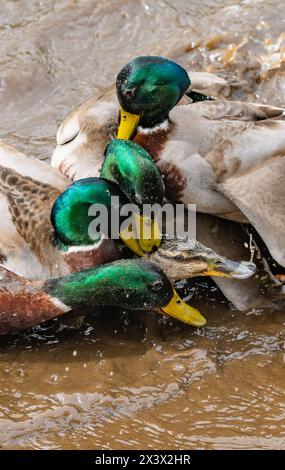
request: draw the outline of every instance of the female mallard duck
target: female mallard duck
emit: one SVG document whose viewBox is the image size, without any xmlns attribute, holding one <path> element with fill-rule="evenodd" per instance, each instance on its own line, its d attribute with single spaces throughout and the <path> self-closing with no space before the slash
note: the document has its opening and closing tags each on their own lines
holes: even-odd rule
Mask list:
<svg viewBox="0 0 285 470">
<path fill-rule="evenodd" d="M 190 81 L 187 72 L 176 63 L 160 57 L 138 57 L 122 68 L 117 78 L 117 94 L 121 107 L 121 113 L 118 138 L 131 138 L 149 151 L 164 176 L 165 189 L 168 198 L 196 204 L 198 211 L 240 222 L 250 222 L 260 234 L 276 261 L 285 267 L 284 231 L 285 227 L 285 206 L 281 203 L 285 196 L 285 134 L 284 109 L 259 104 L 223 101 L 203 101 L 185 105 L 175 106 L 189 89 Z M 69 115 L 58 131 L 58 145 L 53 157 L 53 164 L 68 176 L 85 174 L 88 170 L 95 173 L 99 165 L 101 148 L 114 130 L 114 105 L 107 106 L 106 97 L 102 97 L 95 103 L 91 100 Z"/>
<path fill-rule="evenodd" d="M 60 278 L 43 281 L 30 281 L 0 267 L 1 284 L 0 289 L 0 334 L 6 334 L 33 326 L 61 315 L 72 310 L 82 307 L 113 306 L 134 310 L 156 310 L 174 317 L 185 323 L 197 326 L 204 326 L 205 320 L 198 311 L 186 304 L 178 297 L 166 275 L 160 268 L 144 260 L 122 260 L 70 274 Z"/>
</svg>

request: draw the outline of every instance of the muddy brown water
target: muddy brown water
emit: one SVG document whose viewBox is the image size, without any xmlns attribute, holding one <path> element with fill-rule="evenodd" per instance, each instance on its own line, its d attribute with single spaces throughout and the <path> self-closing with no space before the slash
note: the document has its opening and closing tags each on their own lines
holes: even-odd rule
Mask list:
<svg viewBox="0 0 285 470">
<path fill-rule="evenodd" d="M 0 360 L 0 444 L 2 448 L 27 449 L 93 448 L 114 449 L 194 449 L 240 449 L 244 448 L 285 449 L 285 376 L 284 371 L 285 313 L 255 310 L 244 313 L 238 312 L 219 294 L 214 286 L 198 279 L 192 288 L 193 300 L 208 318 L 207 327 L 198 330 L 160 318 L 154 314 L 129 314 L 107 310 L 76 324 L 71 320 L 60 323 L 56 320 L 33 330 L 1 339 Z M 126 0 L 74 1 L 0 0 L 0 134 L 2 139 L 41 159 L 48 159 L 54 147 L 56 128 L 69 110 L 94 92 L 113 82 L 117 70 L 133 56 L 152 53 L 172 54 L 189 69 L 215 71 L 225 75 L 232 85 L 224 94 L 235 99 L 251 100 L 278 105 L 285 105 L 285 6 L 283 0 L 175 0 Z"/>
</svg>

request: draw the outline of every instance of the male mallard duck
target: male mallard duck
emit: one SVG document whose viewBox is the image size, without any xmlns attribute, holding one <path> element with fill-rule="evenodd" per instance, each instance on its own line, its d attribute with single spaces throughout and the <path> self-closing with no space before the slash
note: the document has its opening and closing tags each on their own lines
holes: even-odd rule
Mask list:
<svg viewBox="0 0 285 470">
<path fill-rule="evenodd" d="M 59 128 L 57 134 L 57 146 L 52 157 L 52 165 L 71 180 L 74 180 L 91 176 L 99 176 L 104 150 L 109 140 L 117 134 L 118 126 L 118 104 L 115 87 L 113 85 L 98 94 L 93 96 L 70 112 Z M 190 85 L 188 89 L 190 101 L 186 95 L 180 100 L 181 104 L 189 103 L 197 99 L 205 99 L 205 95 L 197 93 L 195 90 L 210 92 L 215 92 L 221 87 L 227 85 L 226 81 L 214 74 L 202 72 L 191 72 L 189 81 Z"/>
<path fill-rule="evenodd" d="M 138 57 L 122 68 L 117 78 L 117 94 L 121 107 L 118 138 L 130 138 L 148 150 L 164 176 L 166 195 L 170 199 L 196 204 L 198 211 L 240 222 L 250 222 L 257 230 L 278 263 L 285 267 L 284 231 L 285 227 L 285 206 L 280 202 L 284 200 L 285 184 L 285 134 L 284 109 L 259 104 L 225 101 L 203 101 L 185 105 L 175 106 L 189 89 L 190 79 L 185 70 L 176 63 L 160 57 Z M 114 101 L 104 97 L 99 98 L 97 102 L 91 99 L 68 116 L 58 131 L 58 144 L 53 157 L 53 164 L 70 177 L 73 173 L 78 176 L 90 172 L 95 174 L 100 164 L 101 148 L 115 129 L 114 112 Z"/>
<path fill-rule="evenodd" d="M 30 327 L 61 315 L 74 309 L 82 307 L 111 306 L 118 306 L 125 309 L 156 310 L 174 317 L 188 324 L 202 327 L 206 322 L 197 310 L 186 304 L 178 297 L 166 275 L 160 268 L 144 260 L 122 260 L 70 274 L 60 278 L 43 281 L 30 281 L 0 267 L 0 334 L 5 334 Z"/>
</svg>

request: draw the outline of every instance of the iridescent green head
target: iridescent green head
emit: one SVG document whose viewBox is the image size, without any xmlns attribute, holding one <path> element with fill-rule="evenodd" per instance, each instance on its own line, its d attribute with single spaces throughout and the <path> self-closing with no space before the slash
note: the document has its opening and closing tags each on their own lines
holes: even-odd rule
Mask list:
<svg viewBox="0 0 285 470">
<path fill-rule="evenodd" d="M 137 235 L 140 248 L 131 239 L 129 244 L 125 238 L 124 240 L 131 250 L 140 255 L 152 251 L 154 246 L 159 246 L 161 241 L 161 234 L 156 220 L 151 218 L 151 215 L 146 214 L 147 209 L 156 204 L 158 209 L 162 205 L 164 197 L 164 186 L 161 174 L 150 156 L 146 150 L 134 143 L 130 141 L 115 139 L 108 144 L 105 153 L 105 158 L 100 175 L 109 180 L 117 183 L 129 201 L 138 206 L 138 213 L 134 215 L 133 223 L 132 227 Z"/>
<path fill-rule="evenodd" d="M 92 232 L 92 237 L 89 230 L 90 224 L 94 218 L 94 213 L 90 214 L 90 208 L 95 204 L 105 205 L 109 216 L 112 202 L 112 196 L 119 196 L 119 202 L 120 206 L 128 202 L 126 198 L 115 183 L 99 178 L 93 178 L 87 178 L 79 180 L 70 185 L 56 200 L 51 211 L 51 221 L 55 231 L 56 240 L 60 243 L 61 247 L 83 246 L 96 244 L 100 239 L 103 234 L 96 234 Z M 108 236 L 108 232 L 104 235 Z"/>
<path fill-rule="evenodd" d="M 174 290 L 168 278 L 159 267 L 147 261 L 135 259 L 137 260 L 124 260 L 118 261 L 68 275 L 64 277 L 47 281 L 44 285 L 45 292 L 70 308 L 77 308 L 83 306 L 114 306 L 134 310 L 158 309 L 162 313 L 172 316 L 183 322 L 196 326 L 201 326 L 205 324 L 205 320 L 197 310 L 183 302 Z"/>
<path fill-rule="evenodd" d="M 164 196 L 164 186 L 162 177 L 156 165 L 147 151 L 140 146 L 131 141 L 114 139 L 108 145 L 105 152 L 105 157 L 101 171 L 100 176 L 110 181 L 117 183 L 127 198 L 141 209 L 144 204 L 162 204 Z"/>
<path fill-rule="evenodd" d="M 163 306 L 167 305 L 173 296 L 173 289 L 169 280 L 160 268 L 144 260 L 122 260 L 94 268 L 71 274 L 62 278 L 49 281 L 46 284 L 46 290 L 54 297 L 61 300 L 65 304 L 74 307 L 88 304 L 92 306 L 118 306 L 131 309 L 144 309 Z"/>
<path fill-rule="evenodd" d="M 177 103 L 190 86 L 190 80 L 186 71 L 176 63 L 163 57 L 150 56 L 136 58 L 123 67 L 123 69 L 118 74 L 116 83 L 118 99 L 123 110 L 133 115 L 139 116 L 141 125 L 145 127 L 151 127 L 160 123 L 167 118 L 170 111 Z M 118 135 L 118 137 L 125 137 Z"/>
</svg>

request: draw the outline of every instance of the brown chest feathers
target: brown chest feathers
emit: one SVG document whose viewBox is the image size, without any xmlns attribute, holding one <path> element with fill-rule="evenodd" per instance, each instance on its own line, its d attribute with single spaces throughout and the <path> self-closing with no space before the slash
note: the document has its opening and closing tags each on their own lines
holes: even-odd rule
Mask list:
<svg viewBox="0 0 285 470">
<path fill-rule="evenodd" d="M 0 335 L 31 327 L 37 324 L 55 317 L 63 313 L 63 311 L 60 307 L 56 306 L 52 299 L 43 291 L 41 282 L 31 282 L 9 271 L 4 268 L 0 267 L 0 277 L 1 281 L 0 290 Z"/>
<path fill-rule="evenodd" d="M 15 293 L 11 292 L 0 292 L 0 335 L 11 333 L 18 330 L 22 330 L 33 326 L 56 317 L 64 313 L 60 308 L 56 307 L 48 295 L 43 292 L 36 293 L 24 291 Z"/>
<path fill-rule="evenodd" d="M 161 154 L 168 140 L 169 140 L 173 125 L 169 123 L 169 126 L 166 128 L 158 126 L 151 132 L 150 130 L 144 131 L 140 131 L 140 127 L 133 139 L 134 142 L 146 149 L 152 157 L 155 162 L 159 162 Z"/>
<path fill-rule="evenodd" d="M 120 259 L 121 255 L 119 245 L 116 241 L 110 239 L 106 239 L 102 241 L 99 247 L 93 250 L 69 252 L 69 253 L 63 255 L 64 262 L 66 263 L 69 269 L 69 272 L 74 272 L 87 269 L 96 266 Z"/>
<path fill-rule="evenodd" d="M 163 152 L 170 138 L 175 126 L 171 121 L 167 128 L 158 128 L 153 132 L 140 132 L 139 129 L 133 140 L 142 147 L 146 149 L 156 163 L 161 173 L 162 173 L 165 187 L 165 197 L 172 202 L 179 202 L 183 200 L 183 195 L 187 185 L 187 179 L 177 165 L 173 162 L 167 162 L 163 160 Z M 174 155 L 172 159 L 176 159 Z"/>
</svg>

